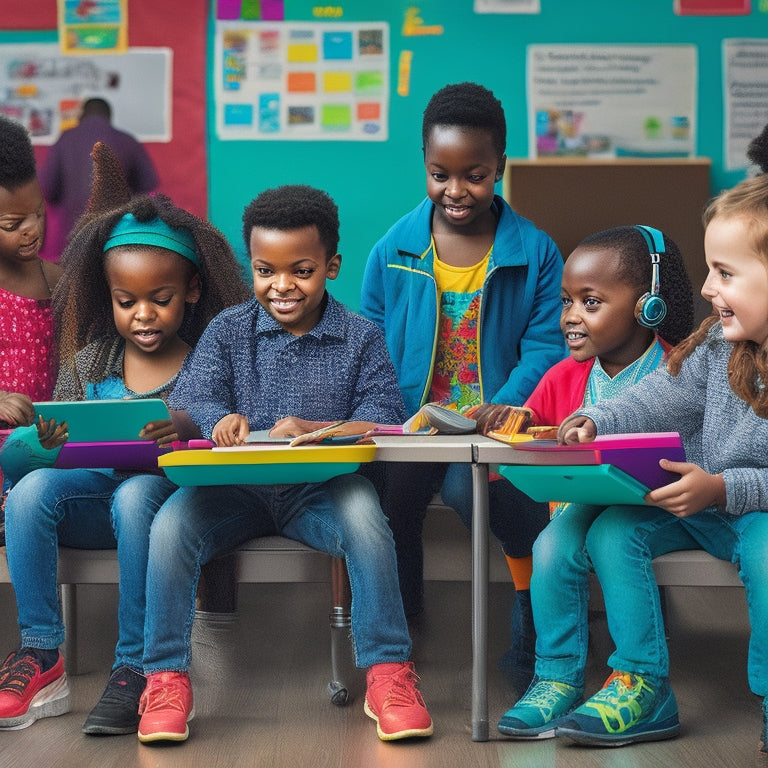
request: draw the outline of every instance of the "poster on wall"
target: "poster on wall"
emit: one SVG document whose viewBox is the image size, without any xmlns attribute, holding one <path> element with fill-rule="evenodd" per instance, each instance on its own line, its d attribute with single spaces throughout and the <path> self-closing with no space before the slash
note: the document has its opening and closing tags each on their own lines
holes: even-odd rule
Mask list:
<svg viewBox="0 0 768 768">
<path fill-rule="evenodd" d="M 527 51 L 527 83 L 529 154 L 531 158 L 554 156 L 617 157 L 687 157 L 696 154 L 696 108 L 697 58 L 695 45 L 530 45 Z"/>
<path fill-rule="evenodd" d="M 389 69 L 389 24 L 378 22 L 353 23 L 263 22 L 217 22 L 215 37 L 215 72 L 216 126 L 218 138 L 222 140 L 339 140 L 384 141 L 388 136 Z"/>
<path fill-rule="evenodd" d="M 58 23 L 61 48 L 63 53 L 121 53 L 127 49 L 127 0 L 58 0 Z"/>
<path fill-rule="evenodd" d="M 725 145 L 724 152 L 727 170 L 739 170 L 747 167 L 746 149 L 750 141 L 760 133 L 768 122 L 768 39 L 725 39 L 723 43 L 723 77 L 725 120 Z"/>
<path fill-rule="evenodd" d="M 101 96 L 112 105 L 114 126 L 134 134 L 141 142 L 168 142 L 171 138 L 171 50 L 163 48 L 134 48 L 123 54 L 63 55 L 55 44 L 24 44 L 0 46 L 0 113 L 24 124 L 30 132 L 33 144 L 52 145 L 61 132 L 77 122 L 80 101 L 91 96 Z"/>
</svg>

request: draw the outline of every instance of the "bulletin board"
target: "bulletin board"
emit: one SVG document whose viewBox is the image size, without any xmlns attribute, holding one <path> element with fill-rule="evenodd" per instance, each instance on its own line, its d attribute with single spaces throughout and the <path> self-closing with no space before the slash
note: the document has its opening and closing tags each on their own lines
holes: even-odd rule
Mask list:
<svg viewBox="0 0 768 768">
<path fill-rule="evenodd" d="M 308 183 L 327 191 L 340 207 L 342 270 L 328 289 L 353 309 L 359 307 L 361 282 L 366 260 L 375 242 L 401 217 L 426 197 L 421 130 L 423 112 L 432 94 L 446 84 L 472 80 L 488 87 L 502 101 L 507 121 L 506 155 L 511 159 L 530 159 L 528 56 L 532 46 L 682 46 L 695 55 L 694 92 L 684 94 L 692 112 L 686 125 L 681 119 L 674 127 L 684 147 L 687 156 L 712 160 L 709 167 L 710 194 L 732 185 L 745 177 L 746 168 L 726 168 L 723 138 L 725 127 L 723 40 L 768 37 L 768 15 L 753 1 L 750 14 L 705 16 L 676 14 L 674 0 L 644 0 L 642 4 L 599 0 L 523 2 L 421 0 L 417 3 L 402 0 L 320 3 L 309 0 L 292 0 L 281 3 L 285 24 L 308 23 L 331 29 L 340 24 L 358 25 L 373 21 L 388 24 L 390 88 L 386 141 L 332 140 L 222 140 L 213 113 L 209 113 L 210 159 L 210 210 L 212 219 L 229 238 L 243 262 L 247 261 L 241 229 L 243 207 L 266 187 L 288 183 Z M 584 190 L 570 190 L 569 222 L 574 234 L 588 235 L 593 222 L 580 215 L 578 202 Z M 654 193 L 646 187 L 630 189 L 636 203 Z M 211 5 L 210 51 L 215 49 L 215 14 Z M 214 72 L 210 73 L 210 99 L 214 99 Z M 644 146 L 635 144 L 631 149 L 643 152 Z M 503 183 L 497 184 L 497 194 L 503 194 Z M 625 203 L 634 211 L 632 196 Z M 243 9 L 246 2 L 231 1 Z"/>
<path fill-rule="evenodd" d="M 389 54 L 389 26 L 381 23 L 343 24 L 275 22 L 217 21 L 215 37 L 214 84 L 217 135 L 220 140 L 248 139 L 261 140 L 386 140 L 388 136 Z"/>
<path fill-rule="evenodd" d="M 169 142 L 172 134 L 171 117 L 171 85 L 172 53 L 170 49 L 132 49 L 122 54 L 63 55 L 58 44 L 28 44 L 0 46 L 0 113 L 17 120 L 28 127 L 34 145 L 52 145 L 62 131 L 78 122 L 80 102 L 87 97 L 99 96 L 108 100 L 112 108 L 112 120 L 116 126 L 135 135 L 141 142 Z"/>
</svg>

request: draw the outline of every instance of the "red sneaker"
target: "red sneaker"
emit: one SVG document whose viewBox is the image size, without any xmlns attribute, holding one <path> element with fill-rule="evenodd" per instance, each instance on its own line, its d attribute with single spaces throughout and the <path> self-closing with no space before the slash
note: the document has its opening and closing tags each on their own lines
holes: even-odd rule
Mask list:
<svg viewBox="0 0 768 768">
<path fill-rule="evenodd" d="M 185 673 L 171 672 L 160 672 L 147 675 L 146 687 L 140 699 L 139 710 L 141 717 L 138 728 L 138 737 L 141 742 L 168 741 L 185 741 L 189 734 L 188 722 L 194 715 L 193 698 L 189 676 Z"/>
<path fill-rule="evenodd" d="M 41 661 L 30 648 L 23 648 L 8 656 L 0 669 L 0 729 L 7 730 L 23 729 L 39 719 L 60 715 L 70 711 L 69 693 L 63 658 L 60 652 L 56 664 L 46 672 L 41 672 Z"/>
<path fill-rule="evenodd" d="M 420 691 L 416 686 L 419 679 L 412 662 L 404 663 L 385 663 L 372 666 L 367 672 L 366 677 L 367 687 L 364 708 L 365 714 L 377 721 L 377 731 L 379 738 L 386 741 L 412 737 L 424 737 L 431 736 L 433 732 L 433 724 Z"/>
</svg>

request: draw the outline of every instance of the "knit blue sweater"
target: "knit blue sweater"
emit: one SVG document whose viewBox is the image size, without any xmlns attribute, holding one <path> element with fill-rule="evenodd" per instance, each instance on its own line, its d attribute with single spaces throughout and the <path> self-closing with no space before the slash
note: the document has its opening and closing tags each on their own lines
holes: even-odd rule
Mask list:
<svg viewBox="0 0 768 768">
<path fill-rule="evenodd" d="M 208 439 L 216 423 L 227 414 L 236 413 L 246 416 L 251 430 L 270 429 L 279 418 L 292 416 L 312 421 L 356 420 L 401 424 L 404 420 L 403 403 L 383 336 L 373 323 L 349 311 L 328 294 L 327 303 L 319 323 L 300 337 L 287 332 L 254 299 L 220 313 L 209 325 L 179 376 L 179 381 L 169 400 L 169 407 L 186 411 Z"/>
</svg>

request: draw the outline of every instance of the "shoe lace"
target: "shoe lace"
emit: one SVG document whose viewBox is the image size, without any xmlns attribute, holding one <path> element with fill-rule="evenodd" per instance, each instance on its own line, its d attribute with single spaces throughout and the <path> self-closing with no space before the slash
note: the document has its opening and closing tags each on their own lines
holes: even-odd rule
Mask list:
<svg viewBox="0 0 768 768">
<path fill-rule="evenodd" d="M 562 700 L 564 696 L 568 695 L 567 688 L 564 684 L 551 681 L 539 681 L 523 698 L 518 704 L 533 707 L 545 712 L 552 712 Z"/>
<path fill-rule="evenodd" d="M 626 701 L 628 695 L 635 699 L 645 692 L 653 694 L 653 690 L 641 676 L 615 670 L 607 679 L 602 689 L 591 699 L 615 707 Z"/>
<path fill-rule="evenodd" d="M 8 657 L 0 670 L 0 691 L 8 691 L 21 695 L 34 677 L 40 672 L 39 665 L 32 654 L 16 652 Z"/>
<path fill-rule="evenodd" d="M 424 705 L 421 695 L 416 686 L 419 681 L 419 677 L 411 668 L 405 667 L 393 675 L 391 679 L 391 684 L 386 695 L 384 705 L 387 706 L 412 706 L 416 704 Z"/>
<path fill-rule="evenodd" d="M 603 688 L 584 705 L 596 711 L 608 732 L 617 733 L 624 731 L 642 718 L 648 702 L 644 702 L 646 692 L 650 694 L 652 702 L 654 691 L 639 675 L 617 671 L 610 675 Z"/>
<path fill-rule="evenodd" d="M 158 710 L 171 708 L 182 712 L 186 711 L 181 691 L 178 686 L 171 684 L 162 684 L 146 690 L 141 700 L 140 709 L 140 713 L 151 712 Z"/>
</svg>

